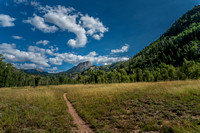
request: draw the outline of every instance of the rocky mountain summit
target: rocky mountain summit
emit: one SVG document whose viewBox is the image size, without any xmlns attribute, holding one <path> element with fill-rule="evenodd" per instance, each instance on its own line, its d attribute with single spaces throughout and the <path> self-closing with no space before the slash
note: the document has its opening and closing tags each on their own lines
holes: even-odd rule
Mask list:
<svg viewBox="0 0 200 133">
<path fill-rule="evenodd" d="M 76 66 L 75 66 L 67 71 L 67 73 L 73 73 L 78 72 L 82 72 L 92 67 L 93 65 L 90 61 L 86 61 L 86 62 L 81 63 Z"/>
</svg>

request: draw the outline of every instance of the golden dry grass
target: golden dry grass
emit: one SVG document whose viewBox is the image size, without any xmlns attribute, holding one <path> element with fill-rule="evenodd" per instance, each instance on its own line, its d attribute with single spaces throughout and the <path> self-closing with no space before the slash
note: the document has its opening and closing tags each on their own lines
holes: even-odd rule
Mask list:
<svg viewBox="0 0 200 133">
<path fill-rule="evenodd" d="M 72 127 L 73 127 L 72 118 L 67 111 L 67 108 L 62 96 L 66 92 L 69 99 L 77 110 L 80 116 L 97 132 L 130 132 L 139 131 L 143 132 L 147 131 L 162 132 L 200 132 L 200 80 L 189 80 L 185 81 L 177 81 L 145 83 L 100 84 L 92 85 L 70 85 L 48 86 L 42 86 L 35 88 L 30 87 L 12 88 L 0 88 L 0 132 L 69 132 Z"/>
<path fill-rule="evenodd" d="M 200 80 L 192 81 L 188 80 L 186 81 L 175 81 L 152 83 L 135 83 L 113 84 L 91 85 L 72 85 L 62 86 L 67 88 L 68 97 L 79 113 L 91 126 L 95 130 L 99 132 L 103 131 L 114 132 L 121 132 L 144 131 L 168 132 L 172 131 L 177 132 L 199 132 L 200 130 L 200 89 Z"/>
<path fill-rule="evenodd" d="M 72 118 L 67 111 L 67 107 L 64 100 L 62 96 L 65 90 L 59 89 L 54 89 L 47 87 L 39 87 L 35 88 L 27 87 L 22 88 L 0 88 L 0 132 L 66 132 L 70 130 L 73 125 Z"/>
</svg>

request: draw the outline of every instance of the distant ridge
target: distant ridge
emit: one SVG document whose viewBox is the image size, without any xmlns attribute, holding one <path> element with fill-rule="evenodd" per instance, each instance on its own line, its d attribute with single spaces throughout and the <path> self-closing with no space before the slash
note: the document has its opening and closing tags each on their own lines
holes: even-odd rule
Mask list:
<svg viewBox="0 0 200 133">
<path fill-rule="evenodd" d="M 25 73 L 34 74 L 48 74 L 48 72 L 44 71 L 43 70 L 38 68 L 39 69 L 25 69 L 24 71 Z"/>
</svg>

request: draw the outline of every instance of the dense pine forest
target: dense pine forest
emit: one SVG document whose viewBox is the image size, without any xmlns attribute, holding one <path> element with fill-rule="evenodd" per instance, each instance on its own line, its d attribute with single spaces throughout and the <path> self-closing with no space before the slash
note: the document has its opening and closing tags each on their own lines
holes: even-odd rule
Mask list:
<svg viewBox="0 0 200 133">
<path fill-rule="evenodd" d="M 2 55 L 0 57 L 0 87 L 21 86 L 53 85 L 64 84 L 71 83 L 69 84 L 82 83 L 86 84 L 89 83 L 110 83 L 133 82 L 137 82 L 146 81 L 144 82 L 157 81 L 182 80 L 189 79 L 200 79 L 200 6 L 195 6 L 194 8 L 185 14 L 178 20 L 173 24 L 171 28 L 166 31 L 160 38 L 145 48 L 131 59 L 129 61 L 117 63 L 113 65 L 106 67 L 111 67 L 107 70 L 101 69 L 97 70 L 91 68 L 83 72 L 75 74 L 77 75 L 75 79 L 68 77 L 63 74 L 39 75 L 26 74 L 23 70 L 20 70 L 12 66 L 12 64 L 4 62 L 4 59 Z"/>
</svg>

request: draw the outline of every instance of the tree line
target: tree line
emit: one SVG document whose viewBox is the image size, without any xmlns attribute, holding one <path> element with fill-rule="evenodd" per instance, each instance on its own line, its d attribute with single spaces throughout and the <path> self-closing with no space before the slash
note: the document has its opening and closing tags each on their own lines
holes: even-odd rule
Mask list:
<svg viewBox="0 0 200 133">
<path fill-rule="evenodd" d="M 13 87 L 30 86 L 47 85 L 54 85 L 65 84 L 70 83 L 68 84 L 73 84 L 76 82 L 72 79 L 67 77 L 61 76 L 49 76 L 33 75 L 24 73 L 24 70 L 22 69 L 18 69 L 11 64 L 12 63 L 7 63 L 3 61 L 4 59 L 2 55 L 0 55 L 0 87 Z"/>
<path fill-rule="evenodd" d="M 146 69 L 136 68 L 132 69 L 131 67 L 126 69 L 122 68 L 111 70 L 113 71 L 106 72 L 102 70 L 97 71 L 97 70 L 94 71 L 91 69 L 83 73 L 84 74 L 79 73 L 78 75 L 77 82 L 85 84 L 90 83 L 122 83 L 127 82 L 125 83 L 138 82 L 147 82 L 166 81 L 178 80 L 195 79 L 199 79 L 200 77 L 200 63 L 197 63 L 193 61 L 187 61 L 185 58 L 183 65 L 179 67 L 173 67 L 175 66 L 164 64 L 166 63 L 161 63 L 158 67 Z"/>
<path fill-rule="evenodd" d="M 4 62 L 2 57 L 4 56 L 0 55 L 0 87 L 13 87 L 28 86 L 49 85 L 72 84 L 84 84 L 117 83 L 123 83 L 142 82 L 146 82 L 167 81 L 178 80 L 195 79 L 199 79 L 200 77 L 200 63 L 198 63 L 194 61 L 188 61 L 185 59 L 183 64 L 179 67 L 176 67 L 162 63 L 157 67 L 148 69 L 134 68 L 132 64 L 129 65 L 129 67 L 125 68 L 122 66 L 118 68 L 108 72 L 101 70 L 94 70 L 90 69 L 82 73 L 78 73 L 76 79 L 73 79 L 63 75 L 51 76 L 46 76 L 27 74 L 22 70 L 15 68 L 12 64 Z"/>
</svg>

